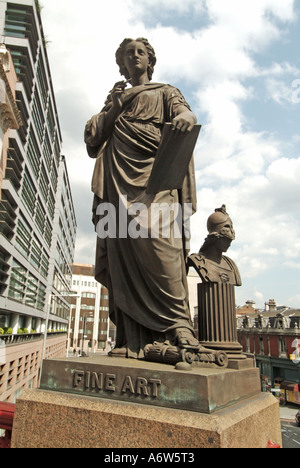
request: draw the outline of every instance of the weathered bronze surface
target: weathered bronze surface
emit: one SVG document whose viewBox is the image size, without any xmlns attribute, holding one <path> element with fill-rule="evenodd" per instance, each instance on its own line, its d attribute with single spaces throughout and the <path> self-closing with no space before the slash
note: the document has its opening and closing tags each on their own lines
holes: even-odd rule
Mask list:
<svg viewBox="0 0 300 468">
<path fill-rule="evenodd" d="M 232 242 L 235 238 L 235 233 L 232 221 L 226 211 L 226 206 L 224 205 L 218 209 L 208 218 L 207 227 L 209 234 L 200 250 L 198 254 L 192 254 L 189 258 L 188 262 L 190 267 L 194 267 L 202 281 L 198 286 L 198 318 L 199 340 L 202 345 L 209 348 L 226 352 L 229 359 L 246 359 L 246 357 L 242 352 L 242 346 L 238 343 L 235 304 L 235 286 L 241 286 L 241 279 L 239 271 L 234 261 L 222 254 L 228 250 Z"/>
<path fill-rule="evenodd" d="M 166 190 L 182 189 L 184 179 L 188 169 L 193 153 L 201 127 L 200 125 L 195 125 L 192 131 L 186 134 L 181 132 L 174 133 L 171 123 L 165 123 L 162 135 L 162 139 L 156 155 L 155 160 L 147 187 L 147 194 L 154 194 Z"/>
<path fill-rule="evenodd" d="M 131 359 L 129 367 L 127 359 L 104 357 L 76 358 L 65 360 L 45 360 L 40 389 L 75 394 L 149 405 L 206 413 L 212 413 L 222 408 L 260 393 L 259 369 L 251 368 L 243 370 L 227 370 L 207 368 L 193 368 L 189 371 L 175 371 L 174 366 Z"/>
<path fill-rule="evenodd" d="M 120 70 L 126 81 L 117 82 L 113 87 L 101 112 L 90 119 L 85 128 L 85 141 L 89 156 L 96 159 L 91 189 L 94 193 L 93 220 L 98 235 L 97 242 L 95 278 L 109 290 L 110 317 L 116 326 L 116 342 L 113 354 L 130 358 L 143 358 L 145 346 L 156 341 L 163 342 L 167 340 L 171 345 L 198 345 L 191 319 L 186 273 L 187 248 L 185 231 L 180 237 L 173 233 L 178 228 L 182 229 L 187 219 L 170 216 L 168 226 L 171 235 L 163 235 L 160 221 L 155 226 L 157 232 L 153 233 L 151 222 L 154 205 L 166 208 L 167 214 L 175 205 L 186 216 L 185 205 L 190 207 L 189 218 L 196 209 L 196 195 L 194 165 L 190 146 L 185 163 L 172 168 L 177 180 L 173 190 L 165 183 L 169 178 L 171 167 L 160 172 L 159 186 L 153 188 L 160 193 L 148 194 L 147 188 L 162 137 L 162 132 L 165 124 L 170 124 L 170 133 L 174 135 L 174 141 L 180 139 L 183 152 L 185 136 L 189 139 L 189 133 L 200 128 L 194 128 L 197 120 L 180 91 L 171 85 L 151 82 L 156 60 L 155 51 L 145 38 L 124 40 L 116 52 L 116 60 Z M 100 228 L 105 223 L 109 224 L 107 213 L 109 209 L 115 215 L 113 229 L 103 232 Z M 131 231 L 138 223 L 139 231 Z M 131 88 L 126 88 L 130 82 Z"/>
</svg>

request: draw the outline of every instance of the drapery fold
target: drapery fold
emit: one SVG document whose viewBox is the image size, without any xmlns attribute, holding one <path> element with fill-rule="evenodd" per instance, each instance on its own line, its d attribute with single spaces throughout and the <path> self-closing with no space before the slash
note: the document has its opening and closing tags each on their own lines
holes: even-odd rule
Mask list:
<svg viewBox="0 0 300 468">
<path fill-rule="evenodd" d="M 125 98 L 121 112 L 116 121 L 113 133 L 107 138 L 103 132 L 106 113 L 109 109 L 110 103 L 87 123 L 85 138 L 89 155 L 97 158 L 92 183 L 92 190 L 94 194 L 93 219 L 96 229 L 104 214 L 99 215 L 99 207 L 103 202 L 114 207 L 116 236 L 98 236 L 96 254 L 96 279 L 108 288 L 110 301 L 110 317 L 117 326 L 116 348 L 126 348 L 128 357 L 143 357 L 144 346 L 155 341 L 172 340 L 173 332 L 176 328 L 187 328 L 193 331 L 190 316 L 185 260 L 186 250 L 184 239 L 174 235 L 175 223 L 174 215 L 170 217 L 170 236 L 163 237 L 162 227 L 158 228 L 160 235 L 154 238 L 151 223 L 151 207 L 155 204 L 167 207 L 189 204 L 194 212 L 196 208 L 196 196 L 194 166 L 192 159 L 181 191 L 166 191 L 153 195 L 146 194 L 147 185 L 160 141 L 164 122 L 170 122 L 176 115 L 178 107 L 184 105 L 189 108 L 180 91 L 169 85 L 155 83 L 140 86 L 125 91 Z M 138 226 L 141 230 L 141 236 L 129 235 L 131 228 Z M 129 213 L 139 203 L 145 211 Z"/>
</svg>

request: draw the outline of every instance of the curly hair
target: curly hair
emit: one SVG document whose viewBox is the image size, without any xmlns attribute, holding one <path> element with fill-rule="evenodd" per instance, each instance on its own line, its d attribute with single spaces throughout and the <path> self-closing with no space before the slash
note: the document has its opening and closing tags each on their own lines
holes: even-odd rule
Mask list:
<svg viewBox="0 0 300 468">
<path fill-rule="evenodd" d="M 128 43 L 135 41 L 133 40 L 135 39 L 127 38 L 126 37 L 120 45 L 115 54 L 116 58 L 116 62 L 119 67 L 120 73 L 122 75 L 127 79 L 131 78 L 124 63 L 124 59 L 125 49 Z M 154 70 L 154 67 L 157 61 L 154 49 L 150 44 L 147 39 L 141 37 L 134 40 L 137 42 L 143 43 L 147 50 L 149 58 L 148 73 L 148 77 L 150 81 L 151 81 Z"/>
</svg>

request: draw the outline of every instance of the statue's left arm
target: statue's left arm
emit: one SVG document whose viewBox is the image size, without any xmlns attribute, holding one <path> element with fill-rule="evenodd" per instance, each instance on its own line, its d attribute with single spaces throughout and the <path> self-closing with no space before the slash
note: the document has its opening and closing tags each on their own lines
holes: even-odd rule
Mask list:
<svg viewBox="0 0 300 468">
<path fill-rule="evenodd" d="M 191 131 L 196 123 L 197 123 L 197 119 L 195 115 L 192 111 L 189 105 L 180 91 L 180 90 L 170 85 L 166 85 L 164 92 L 165 100 L 166 120 L 172 123 L 172 126 L 175 131 L 180 131 L 185 133 Z"/>
<path fill-rule="evenodd" d="M 197 123 L 197 119 L 194 113 L 185 106 L 183 105 L 182 105 L 177 108 L 177 113 L 176 117 L 173 118 L 172 123 L 172 128 L 175 130 L 182 131 L 183 133 L 190 132 L 193 128 L 196 123 Z"/>
</svg>

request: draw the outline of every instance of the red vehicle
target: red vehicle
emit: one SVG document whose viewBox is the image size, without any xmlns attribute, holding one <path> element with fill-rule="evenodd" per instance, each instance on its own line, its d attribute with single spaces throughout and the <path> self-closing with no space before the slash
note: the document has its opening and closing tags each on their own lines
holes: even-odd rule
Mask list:
<svg viewBox="0 0 300 468">
<path fill-rule="evenodd" d="M 6 430 L 5 431 L 5 435 L 4 437 L 0 437 L 0 448 L 10 448 L 11 442 L 11 434 L 13 425 L 13 421 L 15 408 L 15 404 L 3 402 L 0 402 L 0 429 Z"/>
<path fill-rule="evenodd" d="M 300 427 L 300 410 L 299 410 L 295 417 L 296 424 Z"/>
</svg>

